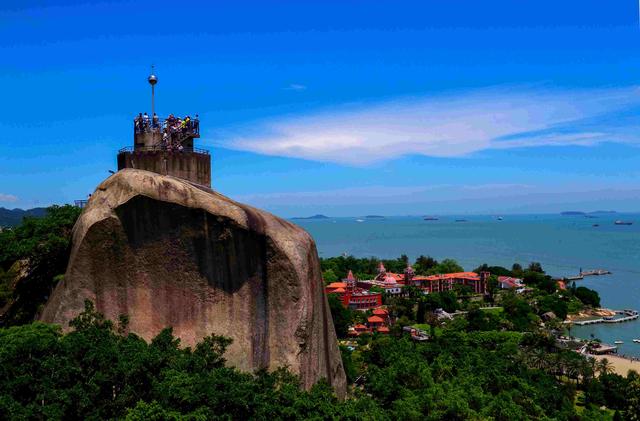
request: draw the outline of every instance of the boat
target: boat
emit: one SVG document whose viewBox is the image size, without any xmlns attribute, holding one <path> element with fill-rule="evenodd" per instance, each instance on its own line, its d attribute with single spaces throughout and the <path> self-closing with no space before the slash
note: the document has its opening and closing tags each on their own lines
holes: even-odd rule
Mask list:
<svg viewBox="0 0 640 421">
<path fill-rule="evenodd" d="M 502 221 L 504 218 L 502 216 L 498 216 L 497 219 L 497 220 Z"/>
<path fill-rule="evenodd" d="M 625 343 L 621 340 L 617 340 L 613 342 L 615 343 L 613 344 L 621 344 Z"/>
<path fill-rule="evenodd" d="M 436 221 L 440 219 L 436 217 L 435 217 L 424 217 L 423 219 L 426 221 Z"/>
<path fill-rule="evenodd" d="M 599 227 L 599 224 L 594 224 L 591 226 L 595 227 Z"/>
<path fill-rule="evenodd" d="M 616 225 L 631 225 L 634 223 L 629 221 L 616 220 L 614 223 Z"/>
<path fill-rule="evenodd" d="M 633 342 L 636 343 L 640 343 L 640 339 L 633 339 Z"/>
<path fill-rule="evenodd" d="M 355 221 L 360 223 L 365 221 L 362 219 L 355 219 L 357 220 Z"/>
<path fill-rule="evenodd" d="M 455 222 L 467 222 L 467 220 L 465 219 L 456 219 Z"/>
</svg>

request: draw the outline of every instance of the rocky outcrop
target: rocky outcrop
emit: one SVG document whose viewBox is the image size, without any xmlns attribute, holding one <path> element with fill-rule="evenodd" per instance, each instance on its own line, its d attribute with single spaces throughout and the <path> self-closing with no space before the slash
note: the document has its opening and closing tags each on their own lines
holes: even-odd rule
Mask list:
<svg viewBox="0 0 640 421">
<path fill-rule="evenodd" d="M 321 378 L 326 378 L 341 396 L 345 394 L 346 382 L 329 309 L 324 294 L 316 248 L 310 236 L 297 226 L 263 211 L 233 201 L 207 188 L 179 179 L 139 170 L 125 169 L 108 178 L 98 187 L 74 228 L 72 253 L 64 280 L 57 286 L 42 313 L 41 320 L 68 326 L 68 322 L 83 310 L 85 298 L 93 301 L 98 311 L 115 321 L 122 313 L 130 317 L 129 329 L 147 340 L 151 339 L 165 327 L 171 326 L 183 345 L 190 346 L 212 333 L 233 338 L 225 356 L 230 364 L 247 371 L 263 368 L 272 369 L 285 366 L 299 375 L 305 387 L 309 387 Z"/>
</svg>

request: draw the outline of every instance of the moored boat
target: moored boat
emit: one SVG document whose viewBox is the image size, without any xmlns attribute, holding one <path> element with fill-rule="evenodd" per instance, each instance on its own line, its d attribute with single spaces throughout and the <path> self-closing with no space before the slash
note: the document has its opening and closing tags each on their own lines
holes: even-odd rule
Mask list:
<svg viewBox="0 0 640 421">
<path fill-rule="evenodd" d="M 634 223 L 629 221 L 616 220 L 614 223 L 616 225 L 631 225 Z"/>
<path fill-rule="evenodd" d="M 621 340 L 617 340 L 613 342 L 615 343 L 613 344 L 621 344 L 625 343 Z"/>
</svg>

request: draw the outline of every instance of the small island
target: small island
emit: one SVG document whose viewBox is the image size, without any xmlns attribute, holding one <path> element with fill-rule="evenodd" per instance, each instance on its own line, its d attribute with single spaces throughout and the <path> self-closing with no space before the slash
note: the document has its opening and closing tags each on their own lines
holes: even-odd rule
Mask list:
<svg viewBox="0 0 640 421">
<path fill-rule="evenodd" d="M 320 214 L 317 214 L 312 216 L 306 217 L 294 217 L 290 219 L 297 220 L 304 220 L 323 219 L 330 219 L 328 216 Z"/>
</svg>

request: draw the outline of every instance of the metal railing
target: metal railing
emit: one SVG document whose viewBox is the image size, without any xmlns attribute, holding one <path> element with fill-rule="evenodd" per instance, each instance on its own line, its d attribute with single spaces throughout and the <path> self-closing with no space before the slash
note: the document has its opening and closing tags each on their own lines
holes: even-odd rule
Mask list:
<svg viewBox="0 0 640 421">
<path fill-rule="evenodd" d="M 177 127 L 173 128 L 173 126 L 169 123 L 167 119 L 160 118 L 154 119 L 150 117 L 146 119 L 138 117 L 135 117 L 133 121 L 134 129 L 134 133 L 139 134 L 139 133 L 156 132 L 172 131 L 172 128 L 178 132 L 182 132 L 192 134 L 199 135 L 199 119 L 194 119 L 190 120 L 185 128 Z"/>
<path fill-rule="evenodd" d="M 183 147 L 182 149 L 161 145 L 154 146 L 142 146 L 134 147 L 130 146 L 119 149 L 118 153 L 145 152 L 174 152 L 178 153 L 185 152 L 191 152 L 200 154 L 209 155 L 210 153 L 209 151 L 204 149 L 192 147 Z"/>
</svg>

